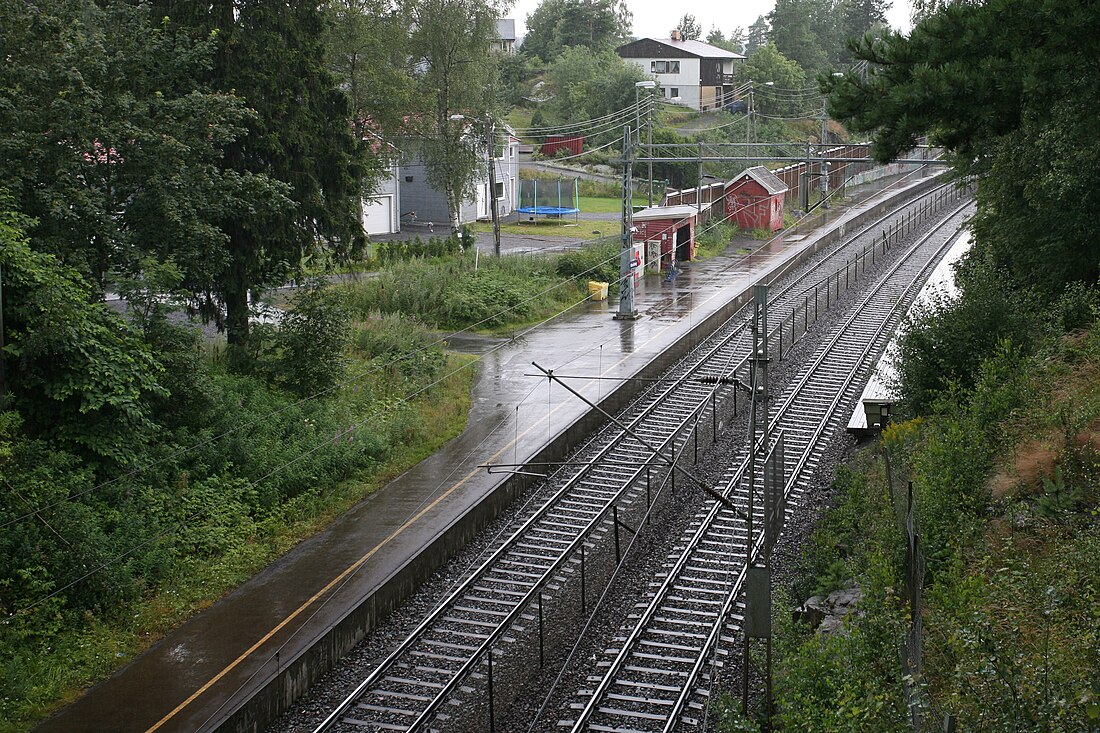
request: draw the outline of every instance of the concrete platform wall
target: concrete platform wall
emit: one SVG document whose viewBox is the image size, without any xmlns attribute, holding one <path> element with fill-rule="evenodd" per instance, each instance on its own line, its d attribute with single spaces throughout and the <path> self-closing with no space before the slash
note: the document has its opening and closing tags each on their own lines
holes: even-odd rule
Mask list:
<svg viewBox="0 0 1100 733">
<path fill-rule="evenodd" d="M 386 614 L 395 609 L 431 575 L 459 552 L 518 496 L 536 480 L 533 476 L 512 476 L 498 484 L 465 514 L 457 518 L 415 557 L 395 572 L 356 608 L 335 625 L 312 647 L 293 659 L 284 660 L 280 670 L 269 679 L 255 696 L 241 704 L 215 726 L 219 733 L 258 733 L 271 724 L 374 628 Z M 845 233 L 938 185 L 938 178 L 929 178 L 861 212 L 850 220 L 815 235 L 815 241 L 798 255 L 769 273 L 763 282 L 770 284 L 797 268 L 824 248 L 844 237 Z M 751 287 L 698 323 L 636 374 L 643 378 L 656 377 L 684 355 L 728 318 L 751 301 Z M 561 461 L 607 420 L 595 409 L 591 410 L 557 435 L 530 460 L 534 463 Z M 600 402 L 600 406 L 612 415 L 628 404 L 644 387 L 645 381 L 623 382 Z M 708 416 L 701 421 L 700 447 L 709 443 L 711 422 Z M 732 408 L 732 399 L 719 402 L 719 419 L 727 420 Z M 684 454 L 690 464 L 692 452 L 689 448 Z"/>
</svg>

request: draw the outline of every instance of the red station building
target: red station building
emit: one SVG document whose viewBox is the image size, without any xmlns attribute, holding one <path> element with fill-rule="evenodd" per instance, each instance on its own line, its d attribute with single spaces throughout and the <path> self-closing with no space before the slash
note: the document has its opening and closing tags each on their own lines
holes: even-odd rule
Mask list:
<svg viewBox="0 0 1100 733">
<path fill-rule="evenodd" d="M 736 222 L 741 229 L 765 229 L 771 232 L 776 232 L 783 228 L 783 211 L 784 195 L 788 189 L 787 185 L 773 173 L 763 166 L 756 166 L 746 170 L 739 176 L 726 184 L 724 193 L 726 218 Z"/>
<path fill-rule="evenodd" d="M 651 270 L 667 270 L 671 268 L 674 261 L 683 262 L 692 260 L 695 255 L 695 245 L 694 236 L 697 214 L 697 208 L 690 205 L 651 206 L 633 214 L 633 223 L 636 230 L 633 235 L 633 243 L 636 249 L 640 248 L 644 266 Z"/>
</svg>

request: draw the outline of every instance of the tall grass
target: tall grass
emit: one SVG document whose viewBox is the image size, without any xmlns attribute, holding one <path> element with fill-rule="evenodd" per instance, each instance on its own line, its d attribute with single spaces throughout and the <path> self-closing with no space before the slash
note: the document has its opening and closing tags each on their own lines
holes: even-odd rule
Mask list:
<svg viewBox="0 0 1100 733">
<path fill-rule="evenodd" d="M 547 317 L 576 303 L 585 297 L 584 280 L 607 277 L 607 268 L 600 268 L 590 275 L 584 272 L 599 265 L 600 258 L 612 257 L 602 247 L 593 247 L 563 255 L 492 258 L 482 257 L 475 261 L 473 253 L 442 259 L 417 259 L 395 264 L 372 279 L 363 282 L 343 284 L 349 307 L 361 319 L 398 314 L 410 316 L 432 328 L 454 330 L 470 327 L 490 331 L 527 323 Z"/>
</svg>

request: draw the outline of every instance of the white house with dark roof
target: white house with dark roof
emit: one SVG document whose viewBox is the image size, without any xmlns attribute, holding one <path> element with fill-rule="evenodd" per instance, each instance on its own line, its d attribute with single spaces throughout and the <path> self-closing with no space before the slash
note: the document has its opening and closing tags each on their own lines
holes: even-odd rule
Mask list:
<svg viewBox="0 0 1100 733">
<path fill-rule="evenodd" d="M 698 110 L 716 109 L 732 102 L 735 66 L 744 62 L 745 56 L 699 41 L 682 40 L 677 30 L 667 39 L 643 38 L 616 48 L 617 54 L 625 60 L 637 65 L 646 73 L 651 75 L 659 82 L 662 94 L 669 99 L 679 97 L 679 104 Z"/>
<path fill-rule="evenodd" d="M 496 21 L 497 33 L 497 38 L 490 45 L 490 50 L 501 52 L 510 55 L 515 53 L 516 32 L 514 19 L 503 18 Z"/>
</svg>

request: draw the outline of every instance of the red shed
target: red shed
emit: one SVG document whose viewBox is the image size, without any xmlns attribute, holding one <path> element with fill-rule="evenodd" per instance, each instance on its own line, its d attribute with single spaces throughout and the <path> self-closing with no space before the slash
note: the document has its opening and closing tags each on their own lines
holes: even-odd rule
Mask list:
<svg viewBox="0 0 1100 733">
<path fill-rule="evenodd" d="M 540 147 L 540 153 L 545 156 L 552 157 L 560 150 L 567 150 L 570 155 L 580 155 L 583 150 L 584 136 L 569 135 L 561 134 L 547 135 L 547 137 Z"/>
<path fill-rule="evenodd" d="M 695 253 L 694 233 L 697 210 L 694 206 L 683 205 L 649 207 L 633 214 L 633 220 L 636 231 L 633 236 L 633 242 L 636 246 L 644 243 L 645 265 L 651 269 L 667 270 L 671 268 L 674 260 L 679 262 L 693 260 Z"/>
<path fill-rule="evenodd" d="M 746 169 L 740 176 L 726 184 L 725 195 L 726 217 L 735 221 L 740 228 L 745 229 L 761 228 L 773 232 L 783 228 L 783 209 L 784 195 L 788 188 L 782 180 L 762 165 Z"/>
</svg>

